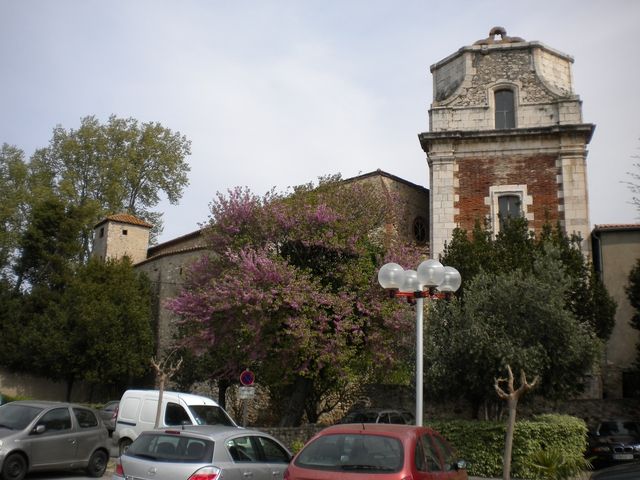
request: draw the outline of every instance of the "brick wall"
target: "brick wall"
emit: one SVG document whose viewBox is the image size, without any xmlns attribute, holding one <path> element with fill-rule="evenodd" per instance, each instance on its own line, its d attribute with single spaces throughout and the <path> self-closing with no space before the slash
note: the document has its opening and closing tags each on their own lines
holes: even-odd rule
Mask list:
<svg viewBox="0 0 640 480">
<path fill-rule="evenodd" d="M 556 157 L 548 155 L 521 155 L 508 158 L 466 158 L 458 163 L 458 201 L 456 205 L 459 212 L 455 219 L 456 223 L 463 229 L 472 230 L 476 220 L 484 221 L 491 213 L 488 201 L 488 193 L 493 185 L 521 184 L 526 182 L 528 196 L 533 197 L 533 205 L 524 205 L 525 213 L 532 220 L 528 226 L 538 232 L 546 220 L 554 224 L 559 218 L 558 206 L 559 202 L 558 193 Z"/>
</svg>

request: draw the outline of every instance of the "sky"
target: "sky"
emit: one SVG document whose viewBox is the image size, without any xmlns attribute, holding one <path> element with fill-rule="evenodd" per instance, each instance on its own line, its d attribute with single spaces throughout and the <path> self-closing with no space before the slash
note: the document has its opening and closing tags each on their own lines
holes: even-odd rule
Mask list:
<svg viewBox="0 0 640 480">
<path fill-rule="evenodd" d="M 160 124 L 191 139 L 189 184 L 177 206 L 164 201 L 156 209 L 165 213 L 161 242 L 192 232 L 209 219 L 209 206 L 217 192 L 225 193 L 236 186 L 245 186 L 258 195 L 317 180 L 321 176 L 338 173 L 347 178 L 379 169 L 428 188 L 428 166 L 417 135 L 428 130 L 428 110 L 432 100 L 432 78 L 429 67 L 465 46 L 487 37 L 492 26 L 503 26 L 509 35 L 540 42 L 573 57 L 574 89 L 583 102 L 583 122 L 596 124 L 587 159 L 591 224 L 639 223 L 640 212 L 631 202 L 632 195 L 625 183 L 632 180 L 628 172 L 640 172 L 640 79 L 640 0 L 484 0 L 231 0 L 0 0 L 0 142 L 19 147 L 29 158 L 37 148 L 47 147 L 55 126 L 76 130 L 82 118 L 93 114 L 104 124 L 110 115 Z"/>
</svg>

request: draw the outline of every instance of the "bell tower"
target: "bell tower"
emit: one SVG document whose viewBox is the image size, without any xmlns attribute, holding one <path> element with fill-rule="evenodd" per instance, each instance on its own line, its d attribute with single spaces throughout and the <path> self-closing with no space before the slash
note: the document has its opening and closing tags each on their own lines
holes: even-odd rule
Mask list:
<svg viewBox="0 0 640 480">
<path fill-rule="evenodd" d="M 432 258 L 438 258 L 456 226 L 470 231 L 478 219 L 496 233 L 505 217 L 526 216 L 530 229 L 537 233 L 545 223 L 560 224 L 567 234 L 577 233 L 581 236 L 583 253 L 590 255 L 590 231 L 586 167 L 587 147 L 595 128 L 593 124 L 583 123 L 581 101 L 574 91 L 571 68 L 574 59 L 539 42 L 508 36 L 504 27 L 494 27 L 486 38 L 464 47 L 430 67 L 433 78 L 433 102 L 429 111 L 429 132 L 419 134 L 420 143 L 427 156 L 430 175 L 430 225 Z"/>
</svg>

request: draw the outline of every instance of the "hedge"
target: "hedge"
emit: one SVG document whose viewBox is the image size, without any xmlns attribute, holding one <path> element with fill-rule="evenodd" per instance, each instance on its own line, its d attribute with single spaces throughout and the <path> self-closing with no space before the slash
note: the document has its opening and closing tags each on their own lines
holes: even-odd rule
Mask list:
<svg viewBox="0 0 640 480">
<path fill-rule="evenodd" d="M 535 479 L 541 476 L 533 466 L 532 456 L 541 450 L 561 452 L 566 461 L 579 463 L 583 458 L 587 445 L 587 426 L 582 419 L 566 415 L 546 414 L 537 416 L 529 420 L 518 421 L 515 428 L 512 457 L 512 477 L 517 478 Z M 468 472 L 470 476 L 491 477 L 502 477 L 502 471 L 506 429 L 506 422 L 451 420 L 427 422 L 429 426 L 440 432 L 456 449 L 458 456 L 469 463 Z"/>
</svg>

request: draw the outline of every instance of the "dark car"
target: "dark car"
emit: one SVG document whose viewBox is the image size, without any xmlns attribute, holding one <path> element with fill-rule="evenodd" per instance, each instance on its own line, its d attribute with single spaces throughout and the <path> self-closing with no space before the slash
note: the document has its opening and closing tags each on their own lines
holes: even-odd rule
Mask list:
<svg viewBox="0 0 640 480">
<path fill-rule="evenodd" d="M 636 480 L 640 479 L 640 462 L 632 462 L 610 467 L 594 472 L 590 478 L 592 480 Z"/>
<path fill-rule="evenodd" d="M 439 433 L 427 427 L 410 425 L 384 424 L 340 424 L 322 430 L 308 442 L 290 463 L 284 475 L 284 480 L 369 480 L 373 479 L 386 480 L 427 479 L 434 480 L 467 480 L 466 462 L 458 458 L 449 444 Z"/>
<path fill-rule="evenodd" d="M 101 477 L 105 472 L 109 457 L 108 432 L 97 414 L 94 410 L 75 404 L 56 402 L 34 401 L 15 401 L 0 406 L 0 470 L 3 480 L 22 480 L 28 472 L 52 470 L 66 470 L 84 468 L 91 477 Z"/>
<path fill-rule="evenodd" d="M 632 420 L 610 420 L 601 422 L 589 435 L 589 445 L 587 454 L 596 468 L 624 462 L 631 462 L 635 460 L 640 460 L 640 423 Z"/>
<path fill-rule="evenodd" d="M 106 403 L 99 411 L 100 416 L 103 422 L 110 434 L 115 430 L 115 424 L 117 416 L 120 400 L 114 400 Z"/>
<path fill-rule="evenodd" d="M 354 410 L 346 414 L 338 423 L 342 424 L 355 423 L 376 423 L 399 424 L 414 424 L 414 417 L 409 411 L 384 408 L 369 408 L 367 409 L 362 409 Z"/>
</svg>

